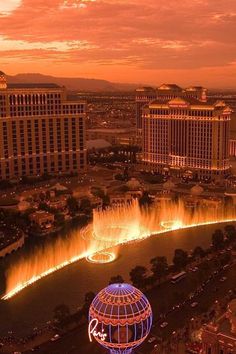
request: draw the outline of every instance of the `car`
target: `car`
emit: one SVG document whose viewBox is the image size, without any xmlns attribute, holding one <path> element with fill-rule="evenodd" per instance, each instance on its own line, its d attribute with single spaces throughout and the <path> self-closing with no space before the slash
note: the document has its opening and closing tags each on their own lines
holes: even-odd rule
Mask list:
<svg viewBox="0 0 236 354">
<path fill-rule="evenodd" d="M 51 339 L 52 342 L 57 341 L 60 337 L 60 335 L 59 334 L 55 334 Z"/>
<path fill-rule="evenodd" d="M 194 308 L 197 306 L 198 306 L 198 302 L 193 302 L 192 304 L 191 302 L 191 307 Z"/>
<path fill-rule="evenodd" d="M 162 328 L 164 328 L 168 326 L 168 322 L 164 322 L 159 326 Z"/>
<path fill-rule="evenodd" d="M 154 342 L 156 339 L 156 337 L 152 336 L 154 337 L 152 337 L 148 340 L 148 344 L 149 342 L 150 344 Z"/>
<path fill-rule="evenodd" d="M 228 279 L 226 277 L 222 277 L 220 280 L 220 282 L 224 282 Z"/>
</svg>

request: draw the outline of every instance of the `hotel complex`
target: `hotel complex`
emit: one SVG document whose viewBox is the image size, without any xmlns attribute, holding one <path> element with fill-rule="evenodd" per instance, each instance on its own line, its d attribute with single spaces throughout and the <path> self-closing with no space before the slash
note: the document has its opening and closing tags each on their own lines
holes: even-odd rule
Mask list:
<svg viewBox="0 0 236 354">
<path fill-rule="evenodd" d="M 175 85 L 162 85 L 160 89 L 154 90 L 149 88 L 137 90 L 137 95 L 136 99 L 137 107 L 137 124 L 138 132 L 141 128 L 143 155 L 143 164 L 145 170 L 170 175 L 183 176 L 185 175 L 201 179 L 210 178 L 215 178 L 229 174 L 230 167 L 229 162 L 229 148 L 231 109 L 222 101 L 209 102 L 206 98 L 206 90 L 200 87 L 194 87 L 183 90 Z M 149 93 L 152 92 L 153 96 Z"/>
<path fill-rule="evenodd" d="M 3 72 L 0 72 L 0 139 L 1 143 L 0 148 L 0 179 L 6 179 L 19 178 L 23 176 L 37 176 L 45 174 L 52 174 L 76 172 L 83 171 L 86 167 L 85 127 L 86 103 L 82 101 L 68 101 L 65 88 L 52 84 L 7 84 L 6 78 Z"/>
<path fill-rule="evenodd" d="M 202 336 L 202 342 L 203 348 L 201 352 L 203 354 L 232 354 L 236 353 L 236 298 L 228 304 L 228 308 L 225 314 L 212 323 L 203 326 L 202 333 L 201 338 Z"/>
<path fill-rule="evenodd" d="M 169 100 L 177 97 L 194 98 L 198 99 L 200 101 L 206 101 L 206 94 L 207 90 L 202 87 L 192 87 L 184 89 L 180 88 L 177 84 L 164 84 L 159 87 L 155 89 L 151 87 L 144 87 L 136 89 L 136 120 L 137 132 L 139 136 L 142 136 L 142 108 L 147 104 L 159 98 Z"/>
</svg>

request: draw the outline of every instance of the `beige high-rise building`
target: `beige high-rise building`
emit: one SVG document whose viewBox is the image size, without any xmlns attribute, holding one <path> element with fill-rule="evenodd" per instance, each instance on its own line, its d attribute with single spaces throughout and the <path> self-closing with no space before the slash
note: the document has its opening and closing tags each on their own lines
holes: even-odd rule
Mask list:
<svg viewBox="0 0 236 354">
<path fill-rule="evenodd" d="M 6 179 L 19 178 L 23 176 L 36 176 L 46 174 L 59 174 L 84 171 L 86 166 L 85 126 L 86 106 L 86 102 L 82 101 L 69 101 L 67 98 L 66 88 L 53 84 L 7 84 L 6 78 L 4 73 L 0 71 L 0 179 Z"/>
<path fill-rule="evenodd" d="M 157 88 L 149 87 L 141 87 L 136 90 L 136 119 L 137 137 L 141 139 L 142 135 L 142 109 L 146 104 L 150 103 L 156 99 L 165 99 L 169 100 L 178 97 L 195 98 L 202 102 L 206 101 L 206 94 L 207 90 L 200 86 L 195 86 L 189 87 L 184 89 L 175 84 L 163 84 Z"/>
<path fill-rule="evenodd" d="M 185 97 L 165 98 L 159 98 L 146 105 L 142 110 L 142 137 L 143 159 L 144 169 L 168 175 L 172 175 L 181 176 L 186 175 L 200 179 L 211 178 L 215 178 L 228 175 L 230 170 L 229 157 L 230 121 L 232 111 L 223 101 L 209 102 L 191 97 Z"/>
</svg>

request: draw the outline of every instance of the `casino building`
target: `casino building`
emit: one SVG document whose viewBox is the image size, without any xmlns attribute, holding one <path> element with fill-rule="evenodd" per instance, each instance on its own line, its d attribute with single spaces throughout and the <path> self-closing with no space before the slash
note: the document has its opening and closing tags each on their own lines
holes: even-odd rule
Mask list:
<svg viewBox="0 0 236 354">
<path fill-rule="evenodd" d="M 228 175 L 230 170 L 229 157 L 230 122 L 232 110 L 222 101 L 216 100 L 211 102 L 206 100 L 206 90 L 201 87 L 194 87 L 183 90 L 175 85 L 162 85 L 160 89 L 155 90 L 146 88 L 139 97 L 138 107 L 141 111 L 142 116 L 137 123 L 139 129 L 141 123 L 142 153 L 143 168 L 147 171 L 157 172 L 162 174 L 169 175 L 195 177 L 200 179 L 213 178 L 217 178 Z M 151 96 L 151 91 L 154 97 L 157 92 L 156 98 L 147 103 Z M 143 97 L 143 103 L 141 106 L 141 97 Z"/>
<path fill-rule="evenodd" d="M 67 98 L 67 93 L 65 88 L 54 84 L 7 84 L 6 78 L 4 73 L 0 71 L 0 180 L 19 178 L 23 176 L 37 176 L 45 174 L 53 174 L 84 171 L 86 167 L 85 127 L 86 105 L 85 101 L 69 101 Z"/>
<path fill-rule="evenodd" d="M 191 87 L 184 89 L 175 84 L 164 84 L 159 87 L 155 89 L 151 87 L 141 87 L 136 90 L 136 118 L 137 134 L 140 138 L 142 135 L 142 108 L 147 104 L 157 99 L 163 99 L 170 100 L 177 97 L 194 98 L 202 102 L 206 101 L 206 94 L 207 90 L 205 88 L 198 86 Z"/>
<path fill-rule="evenodd" d="M 202 349 L 201 354 L 236 354 L 236 299 L 233 299 L 228 305 L 227 311 L 222 316 L 212 323 L 203 326 L 202 331 L 202 344 L 203 348 Z"/>
</svg>

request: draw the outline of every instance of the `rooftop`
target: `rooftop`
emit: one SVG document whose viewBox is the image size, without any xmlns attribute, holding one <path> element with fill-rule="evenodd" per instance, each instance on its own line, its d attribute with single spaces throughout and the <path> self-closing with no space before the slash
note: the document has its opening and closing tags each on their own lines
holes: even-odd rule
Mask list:
<svg viewBox="0 0 236 354">
<path fill-rule="evenodd" d="M 100 149 L 110 147 L 111 145 L 110 143 L 103 139 L 97 139 L 93 140 L 88 140 L 87 143 L 87 148 L 90 149 Z"/>
<path fill-rule="evenodd" d="M 111 133 L 117 134 L 122 133 L 130 133 L 135 131 L 135 128 L 90 128 L 92 129 L 87 129 L 88 132 L 95 132 L 93 133 L 98 132 Z"/>
<path fill-rule="evenodd" d="M 162 84 L 159 88 L 158 86 L 158 90 L 169 90 L 182 91 L 183 89 L 177 85 L 175 84 Z"/>
<path fill-rule="evenodd" d="M 164 105 L 168 107 L 172 106 L 182 108 L 180 107 L 186 108 L 189 106 L 199 106 L 207 108 L 226 108 L 228 107 L 225 103 L 224 101 L 220 101 L 215 99 L 210 99 L 205 102 L 203 102 L 195 98 L 191 97 L 183 97 L 185 98 L 179 97 L 177 97 L 172 99 L 164 98 L 158 98 L 153 101 L 149 104 L 149 108 L 155 108 L 156 105 Z"/>
<path fill-rule="evenodd" d="M 231 330 L 231 326 L 230 322 L 228 318 L 225 318 L 222 322 L 221 321 L 219 325 L 218 332 L 219 332 L 225 335 L 234 337 L 236 339 L 235 333 L 234 335 Z"/>
<path fill-rule="evenodd" d="M 23 88 L 21 89 L 27 88 L 25 89 L 40 88 L 60 88 L 60 86 L 56 84 L 52 83 L 9 83 L 8 86 L 8 88 L 12 89 L 16 89 Z"/>
<path fill-rule="evenodd" d="M 14 243 L 20 239 L 23 235 L 22 231 L 17 228 L 14 226 L 10 227 L 9 225 L 4 224 L 4 222 L 2 220 L 0 223 L 0 250 L 1 250 Z"/>
<path fill-rule="evenodd" d="M 150 91 L 154 91 L 156 90 L 152 87 L 146 87 L 148 86 L 144 87 L 141 87 L 136 89 L 136 92 L 141 92 Z"/>
</svg>

